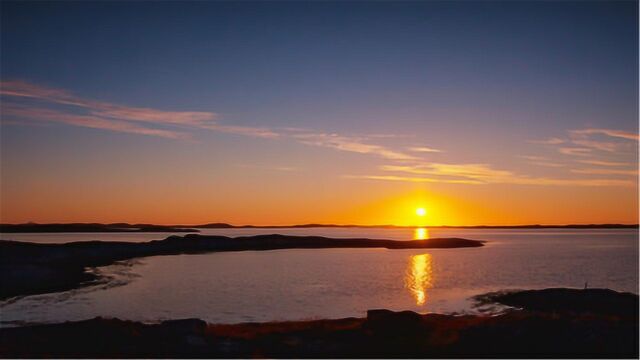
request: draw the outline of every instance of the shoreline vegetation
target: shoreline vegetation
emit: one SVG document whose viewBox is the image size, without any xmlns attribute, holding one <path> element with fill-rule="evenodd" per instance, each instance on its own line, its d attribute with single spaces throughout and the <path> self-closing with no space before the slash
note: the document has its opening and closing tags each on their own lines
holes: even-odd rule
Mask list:
<svg viewBox="0 0 640 360">
<path fill-rule="evenodd" d="M 100 280 L 99 276 L 89 271 L 91 268 L 110 265 L 116 262 L 141 257 L 164 255 L 195 254 L 225 251 L 295 249 L 346 248 L 428 249 L 440 248 L 481 247 L 485 242 L 458 238 L 435 238 L 427 240 L 398 241 L 394 240 L 359 238 L 348 239 L 313 236 L 290 236 L 277 234 L 237 237 L 209 236 L 193 234 L 182 236 L 173 235 L 164 239 L 145 242 L 117 242 L 91 241 L 56 244 L 45 244 L 4 240 L 0 240 L 0 300 L 17 296 L 30 295 L 69 290 L 78 287 L 91 285 Z"/>
<path fill-rule="evenodd" d="M 259 226 L 253 225 L 234 225 L 226 223 L 212 223 L 192 225 L 166 225 L 144 224 L 114 223 L 107 224 L 97 223 L 50 223 L 46 224 L 32 223 L 25 223 L 21 224 L 0 224 L 0 233 L 30 233 L 53 232 L 190 232 L 197 233 L 201 229 L 273 229 L 296 228 L 352 228 L 393 229 L 414 228 L 419 226 L 375 225 L 357 225 L 349 224 L 345 225 L 331 224 L 311 224 Z M 423 226 L 431 229 L 638 229 L 640 224 L 581 224 L 549 225 L 531 224 L 529 225 L 490 225 L 468 226 Z"/>
<path fill-rule="evenodd" d="M 479 302 L 500 304 L 513 307 L 497 315 L 466 315 L 420 314 L 409 311 L 395 312 L 382 309 L 368 310 L 366 318 L 353 318 L 281 322 L 229 324 L 209 324 L 199 319 L 170 320 L 152 324 L 115 319 L 97 318 L 88 320 L 0 329 L 0 356 L 4 358 L 120 358 L 127 357 L 150 358 L 429 358 L 523 358 L 540 357 L 563 358 L 638 358 L 638 295 L 605 289 L 576 289 L 557 288 L 553 289 L 498 292 L 476 296 Z"/>
</svg>

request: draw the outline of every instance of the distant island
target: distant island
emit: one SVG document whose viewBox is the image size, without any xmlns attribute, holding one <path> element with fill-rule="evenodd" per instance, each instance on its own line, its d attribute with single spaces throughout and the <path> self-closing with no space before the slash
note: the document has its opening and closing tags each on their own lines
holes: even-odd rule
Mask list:
<svg viewBox="0 0 640 360">
<path fill-rule="evenodd" d="M 234 225 L 227 223 L 211 223 L 191 225 L 166 225 L 144 224 L 114 223 L 105 224 L 99 223 L 49 223 L 45 224 L 33 223 L 25 223 L 23 224 L 0 224 L 0 233 L 42 233 L 49 232 L 54 233 L 67 232 L 182 232 L 198 233 L 200 229 L 273 229 L 296 228 L 353 228 L 376 229 L 392 229 L 415 228 L 421 226 L 405 226 L 391 225 L 319 224 L 275 225 Z M 581 224 L 551 225 L 531 224 L 529 225 L 486 225 L 464 226 L 423 226 L 431 229 L 638 229 L 640 224 Z"/>
<path fill-rule="evenodd" d="M 196 229 L 182 226 L 172 226 L 148 224 L 139 224 L 117 223 L 106 224 L 96 223 L 51 223 L 47 224 L 29 223 L 23 224 L 0 224 L 0 233 L 46 233 L 75 232 L 86 232 L 90 233 L 103 232 L 200 232 Z"/>
<path fill-rule="evenodd" d="M 115 262 L 140 257 L 163 255 L 196 254 L 212 252 L 256 250 L 341 248 L 367 248 L 412 249 L 482 247 L 485 242 L 458 238 L 434 238 L 427 240 L 399 241 L 380 239 L 354 238 L 349 239 L 314 236 L 290 236 L 275 234 L 239 237 L 207 236 L 196 234 L 189 234 L 184 236 L 173 235 L 165 239 L 145 242 L 113 242 L 91 241 L 56 244 L 46 244 L 0 240 L 0 299 L 18 296 L 68 290 L 93 283 L 101 279 L 86 269 L 90 268 L 109 265 Z"/>
</svg>

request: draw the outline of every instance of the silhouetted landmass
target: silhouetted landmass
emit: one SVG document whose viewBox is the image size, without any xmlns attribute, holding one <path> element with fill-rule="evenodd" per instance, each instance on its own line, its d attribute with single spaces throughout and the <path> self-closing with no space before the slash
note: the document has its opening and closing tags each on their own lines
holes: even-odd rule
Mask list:
<svg viewBox="0 0 640 360">
<path fill-rule="evenodd" d="M 223 236 L 207 236 L 195 234 L 189 234 L 184 236 L 171 236 L 165 239 L 139 243 L 90 241 L 59 244 L 46 244 L 0 240 L 0 298 L 67 290 L 97 280 L 96 276 L 84 270 L 88 267 L 106 266 L 118 261 L 139 257 L 162 255 L 190 254 L 225 251 L 292 249 L 297 248 L 376 248 L 399 249 L 476 247 L 483 246 L 483 242 L 458 238 L 445 238 L 424 240 L 400 241 L 359 238 L 353 239 L 338 239 L 314 236 L 289 236 L 274 234 L 231 238 Z"/>
<path fill-rule="evenodd" d="M 116 223 L 111 224 L 89 223 L 47 224 L 25 223 L 27 224 L 0 224 L 0 233 L 27 233 L 50 232 L 199 232 L 198 228 L 215 229 L 245 229 L 249 228 L 264 229 L 307 228 L 369 228 L 373 229 L 414 228 L 417 226 L 373 225 L 348 225 L 326 224 L 306 224 L 278 226 L 234 225 L 226 223 L 212 223 L 193 225 L 163 225 Z M 558 225 L 535 225 L 484 226 L 429 226 L 430 229 L 635 229 L 639 228 L 639 224 L 580 224 Z"/>
<path fill-rule="evenodd" d="M 427 226 L 431 229 L 544 229 L 548 228 L 555 229 L 597 229 L 602 228 L 606 229 L 629 228 L 639 228 L 639 224 L 578 224 L 556 225 L 548 225 L 532 224 L 530 225 L 490 225 L 468 226 Z M 415 228 L 415 226 L 379 225 L 356 225 L 350 224 L 346 225 L 330 224 L 302 224 L 294 225 L 272 226 L 240 225 L 234 225 L 226 223 L 208 223 L 210 224 L 188 225 L 173 225 L 179 227 L 206 228 L 264 228 L 269 229 L 292 228 L 381 228 L 386 229 L 401 228 Z"/>
<path fill-rule="evenodd" d="M 89 223 L 45 224 L 28 223 L 24 224 L 0 224 L 0 233 L 34 233 L 77 232 L 200 232 L 197 229 L 182 227 L 147 224 L 138 224 L 116 223 L 111 224 Z"/>
<path fill-rule="evenodd" d="M 252 358 L 256 357 L 277 358 L 536 358 L 638 358 L 638 296 L 601 289 L 577 290 L 553 289 L 512 293 L 525 310 L 511 311 L 495 316 L 420 314 L 408 311 L 369 310 L 366 318 L 222 325 L 210 324 L 198 319 L 173 320 L 155 324 L 98 318 L 84 321 L 6 329 L 0 330 L 0 357 L 102 358 L 142 357 L 147 358 Z M 565 308 L 560 312 L 547 309 L 545 304 L 555 302 L 584 304 L 576 309 Z M 597 302 L 604 299 L 607 305 L 622 309 L 609 308 Z M 509 304 L 514 298 L 503 298 Z"/>
<path fill-rule="evenodd" d="M 638 316 L 638 295 L 630 293 L 621 293 L 608 289 L 588 289 L 548 288 L 550 289 L 536 290 L 506 291 L 494 292 L 476 296 L 475 300 L 481 303 L 499 303 L 513 307 L 522 308 L 529 310 L 555 313 L 566 312 L 573 312 L 594 313 L 615 316 Z"/>
<path fill-rule="evenodd" d="M 612 229 L 621 228 L 639 228 L 639 224 L 579 224 L 557 225 L 548 225 L 532 224 L 530 225 L 490 225 L 468 226 L 426 226 L 431 229 L 537 229 L 556 228 L 561 229 L 565 228 L 570 229 L 589 229 L 608 228 Z M 180 227 L 207 228 L 265 228 L 269 229 L 290 228 L 381 228 L 386 229 L 401 228 L 416 228 L 416 226 L 378 225 L 359 225 L 349 224 L 345 225 L 331 224 L 316 224 L 314 223 L 308 224 L 268 226 L 244 225 L 234 225 L 226 223 L 208 223 L 210 224 L 188 225 L 173 225 Z"/>
</svg>

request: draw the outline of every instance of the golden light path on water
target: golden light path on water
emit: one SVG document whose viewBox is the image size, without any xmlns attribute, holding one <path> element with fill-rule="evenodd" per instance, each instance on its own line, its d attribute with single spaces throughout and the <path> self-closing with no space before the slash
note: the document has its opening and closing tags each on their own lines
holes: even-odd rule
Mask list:
<svg viewBox="0 0 640 360">
<path fill-rule="evenodd" d="M 427 228 L 419 227 L 421 228 L 416 228 L 414 232 L 414 240 L 424 240 L 429 239 L 429 231 Z"/>
<path fill-rule="evenodd" d="M 432 258 L 431 254 L 423 254 L 419 255 L 410 256 L 409 266 L 406 272 L 405 281 L 406 288 L 409 289 L 415 300 L 417 305 L 421 306 L 425 304 L 427 300 L 427 290 L 433 287 Z"/>
</svg>

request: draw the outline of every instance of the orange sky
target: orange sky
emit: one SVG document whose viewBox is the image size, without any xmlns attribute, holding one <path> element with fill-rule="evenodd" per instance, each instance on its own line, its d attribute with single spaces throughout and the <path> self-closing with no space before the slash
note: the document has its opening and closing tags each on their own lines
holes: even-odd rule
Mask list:
<svg viewBox="0 0 640 360">
<path fill-rule="evenodd" d="M 1 221 L 5 223 L 42 222 L 113 222 L 179 224 L 226 222 L 234 224 L 277 225 L 309 223 L 423 225 L 474 225 L 636 223 L 638 218 L 637 134 L 620 130 L 590 128 L 563 132 L 540 140 L 516 133 L 503 137 L 495 133 L 468 137 L 461 134 L 449 142 L 432 135 L 430 142 L 401 131 L 395 136 L 352 136 L 282 129 L 276 136 L 246 135 L 243 130 L 219 131 L 197 140 L 170 139 L 64 126 L 44 123 L 40 126 L 18 126 L 2 123 Z M 52 102 L 61 101 L 34 85 L 17 84 L 18 89 Z M 164 111 L 149 109 L 124 109 L 133 116 L 160 117 L 165 115 Z M 429 213 L 423 219 L 415 216 L 416 207 L 425 207 Z M 566 148 L 583 150 L 577 154 L 565 153 Z M 27 95 L 9 95 L 2 99 L 22 98 Z"/>
</svg>

